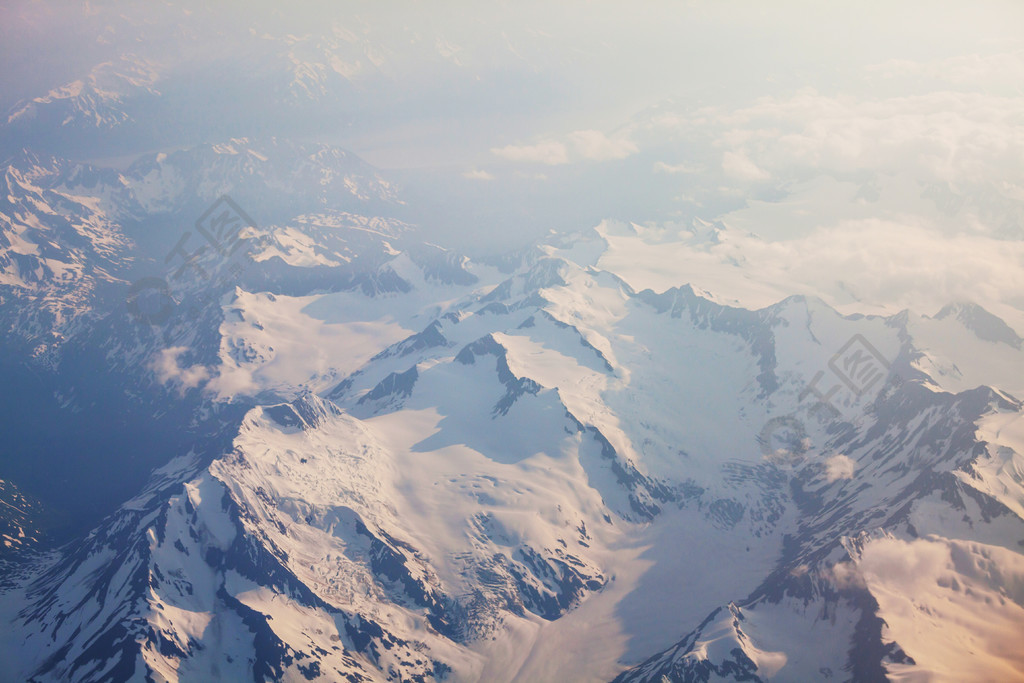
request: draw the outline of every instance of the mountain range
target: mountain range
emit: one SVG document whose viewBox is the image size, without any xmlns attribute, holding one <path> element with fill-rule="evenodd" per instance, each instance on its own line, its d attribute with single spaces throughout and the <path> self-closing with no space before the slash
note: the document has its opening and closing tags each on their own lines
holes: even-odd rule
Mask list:
<svg viewBox="0 0 1024 683">
<path fill-rule="evenodd" d="M 972 302 L 953 302 L 937 311 L 853 314 L 812 296 L 788 296 L 762 307 L 725 294 L 733 277 L 752 289 L 779 285 L 749 265 L 692 273 L 681 260 L 667 289 L 638 286 L 636 252 L 698 250 L 736 238 L 728 225 L 699 221 L 663 228 L 610 221 L 504 254 L 474 258 L 426 239 L 400 186 L 355 155 L 338 147 L 266 137 L 238 138 L 145 155 L 124 168 L 83 164 L 24 149 L 4 160 L 0 205 L 0 317 L 5 435 L 0 450 L 0 679 L 13 681 L 216 680 L 616 680 L 1013 680 L 1024 675 L 1018 635 L 1024 631 L 1024 345 L 1010 323 Z"/>
</svg>

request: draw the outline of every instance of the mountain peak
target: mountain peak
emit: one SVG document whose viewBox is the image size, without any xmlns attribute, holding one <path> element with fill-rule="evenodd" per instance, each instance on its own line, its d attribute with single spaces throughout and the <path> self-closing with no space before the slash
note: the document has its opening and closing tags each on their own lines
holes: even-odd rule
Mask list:
<svg viewBox="0 0 1024 683">
<path fill-rule="evenodd" d="M 938 320 L 952 318 L 956 320 L 982 340 L 994 343 L 1002 343 L 1019 350 L 1024 346 L 1024 342 L 1011 327 L 1000 318 L 991 313 L 978 304 L 971 302 L 954 302 L 946 305 L 933 317 Z"/>
</svg>

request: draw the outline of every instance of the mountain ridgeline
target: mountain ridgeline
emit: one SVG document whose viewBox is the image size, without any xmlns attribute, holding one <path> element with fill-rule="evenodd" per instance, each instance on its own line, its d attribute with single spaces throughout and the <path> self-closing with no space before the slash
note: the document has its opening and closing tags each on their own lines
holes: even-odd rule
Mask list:
<svg viewBox="0 0 1024 683">
<path fill-rule="evenodd" d="M 5 436 L 0 451 L 0 640 L 0 681 L 411 680 L 878 680 L 903 674 L 955 677 L 966 668 L 994 680 L 1024 673 L 1019 654 L 964 614 L 1015 630 L 1024 622 L 1024 413 L 1016 378 L 992 372 L 982 358 L 1022 368 L 1024 345 L 1009 324 L 973 303 L 955 302 L 935 314 L 844 315 L 814 297 L 794 296 L 760 309 L 720 299 L 680 271 L 675 288 L 637 291 L 606 257 L 626 239 L 648 240 L 642 229 L 610 241 L 605 225 L 487 260 L 429 243 L 397 185 L 348 151 L 273 139 L 237 139 L 142 158 L 119 172 L 22 150 L 4 162 L 0 200 L 0 366 Z M 679 241 L 706 239 L 706 223 L 679 230 Z"/>
</svg>

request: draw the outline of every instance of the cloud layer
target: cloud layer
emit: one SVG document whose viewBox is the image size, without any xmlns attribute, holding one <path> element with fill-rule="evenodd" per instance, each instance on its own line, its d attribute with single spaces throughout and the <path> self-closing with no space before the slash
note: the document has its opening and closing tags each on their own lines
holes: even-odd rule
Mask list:
<svg viewBox="0 0 1024 683">
<path fill-rule="evenodd" d="M 605 161 L 622 159 L 638 152 L 638 147 L 626 137 L 610 137 L 597 130 L 579 130 L 570 133 L 562 140 L 550 139 L 533 144 L 509 145 L 490 149 L 493 154 L 511 162 L 559 165 L 582 161 Z"/>
<path fill-rule="evenodd" d="M 163 349 L 154 356 L 150 366 L 161 383 L 175 385 L 183 394 L 185 390 L 196 388 L 208 380 L 210 376 L 209 369 L 201 365 L 193 365 L 186 367 L 181 367 L 179 360 L 182 355 L 189 351 L 188 347 L 178 346 Z"/>
<path fill-rule="evenodd" d="M 840 480 L 847 480 L 853 478 L 856 468 L 856 462 L 848 456 L 841 454 L 836 454 L 825 461 L 825 472 L 826 480 L 831 483 Z"/>
</svg>

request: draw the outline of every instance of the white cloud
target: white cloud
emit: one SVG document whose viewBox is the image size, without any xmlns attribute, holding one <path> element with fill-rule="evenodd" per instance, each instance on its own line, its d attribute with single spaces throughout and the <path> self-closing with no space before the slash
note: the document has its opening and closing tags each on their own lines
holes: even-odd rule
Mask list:
<svg viewBox="0 0 1024 683">
<path fill-rule="evenodd" d="M 203 365 L 194 365 L 183 368 L 179 365 L 179 357 L 188 350 L 186 346 L 164 348 L 157 353 L 151 361 L 150 367 L 156 374 L 159 381 L 165 384 L 171 383 L 177 384 L 182 392 L 187 389 L 195 388 L 210 378 L 209 370 Z"/>
<path fill-rule="evenodd" d="M 892 178 L 905 177 L 923 186 L 937 183 L 968 196 L 981 194 L 980 199 L 991 208 L 978 212 L 991 222 L 994 217 L 983 215 L 1001 210 L 1000 202 L 1013 204 L 1018 211 L 1024 194 L 1024 126 L 1024 96 L 999 96 L 978 92 L 940 91 L 911 96 L 871 99 L 822 95 L 808 88 L 789 97 L 766 97 L 740 109 L 712 108 L 694 111 L 673 123 L 675 133 L 694 147 L 694 153 L 709 143 L 722 150 L 722 171 L 743 182 L 775 179 L 780 185 L 817 176 L 876 178 L 884 185 Z M 922 188 L 908 198 L 917 200 Z M 1020 213 L 1010 218 L 1019 224 Z"/>
<path fill-rule="evenodd" d="M 739 105 L 659 107 L 632 122 L 627 135 L 643 152 L 665 160 L 653 164 L 651 173 L 674 173 L 680 216 L 697 216 L 732 228 L 719 244 L 692 244 L 687 251 L 664 244 L 630 254 L 641 265 L 618 264 L 642 287 L 666 288 L 690 280 L 724 298 L 764 306 L 792 294 L 817 295 L 846 312 L 894 313 L 903 308 L 930 314 L 952 301 L 975 301 L 1006 320 L 1013 328 L 1024 329 L 1024 160 L 1024 95 L 1018 75 L 1024 72 L 1024 51 L 1004 54 L 967 55 L 930 62 L 888 62 L 868 69 L 862 82 L 828 95 L 809 87 L 764 97 Z M 691 164 L 701 173 L 686 174 Z"/>
<path fill-rule="evenodd" d="M 578 130 L 566 135 L 563 141 L 551 139 L 528 145 L 511 145 L 491 149 L 492 153 L 513 162 L 553 165 L 567 164 L 573 161 L 605 161 L 622 159 L 638 152 L 638 147 L 630 140 L 624 136 L 610 137 L 597 130 Z"/>
<path fill-rule="evenodd" d="M 809 574 L 810 569 L 809 565 L 805 564 L 800 564 L 792 569 L 790 572 L 790 575 L 796 577 L 803 577 Z"/>
<path fill-rule="evenodd" d="M 727 174 L 741 180 L 754 181 L 759 181 L 769 179 L 770 175 L 747 157 L 744 152 L 736 151 L 728 151 L 723 154 L 722 167 Z"/>
<path fill-rule="evenodd" d="M 838 302 L 850 296 L 869 304 L 912 308 L 921 312 L 936 310 L 948 302 L 969 300 L 985 304 L 1002 301 L 1024 290 L 1024 243 L 963 234 L 945 237 L 923 227 L 882 220 L 865 219 L 841 222 L 797 240 L 769 243 L 758 240 L 747 240 L 744 247 L 747 257 L 768 264 L 793 282 L 801 283 L 800 291 L 818 291 Z"/>
<path fill-rule="evenodd" d="M 809 87 L 784 96 L 763 97 L 741 107 L 718 106 L 658 112 L 630 127 L 630 138 L 647 152 L 666 146 L 686 148 L 689 161 L 709 171 L 690 179 L 686 194 L 705 204 L 742 197 L 753 205 L 748 186 L 752 182 L 776 189 L 770 204 L 781 205 L 811 182 L 843 182 L 864 186 L 864 194 L 852 193 L 840 202 L 798 208 L 804 216 L 780 213 L 750 229 L 762 234 L 785 230 L 795 219 L 804 222 L 813 217 L 822 226 L 862 216 L 916 224 L 948 234 L 965 231 L 1018 239 L 1024 237 L 1024 130 L 1024 93 L 1018 88 L 959 90 L 935 81 L 943 89 L 894 97 L 862 98 L 850 95 L 825 95 Z M 1024 55 L 995 58 L 962 58 L 947 66 L 959 69 L 959 79 L 968 84 L 974 74 L 992 74 L 1003 61 L 1024 68 Z M 662 161 L 653 171 L 666 173 L 670 167 Z M 912 68 L 942 70 L 934 64 Z M 721 175 L 711 175 L 716 160 Z M 812 195 L 798 198 L 803 202 L 815 200 Z"/>
<path fill-rule="evenodd" d="M 904 222 L 867 218 L 843 220 L 792 239 L 769 241 L 728 224 L 715 241 L 684 233 L 677 239 L 648 243 L 637 237 L 613 237 L 615 248 L 603 255 L 599 265 L 619 274 L 638 289 L 651 288 L 659 291 L 692 281 L 724 300 L 736 300 L 749 307 L 767 306 L 795 293 L 818 296 L 841 309 L 850 305 L 856 310 L 892 314 L 904 309 L 931 314 L 953 301 L 975 301 L 1005 319 L 1009 325 L 1023 330 L 1024 288 L 1024 243 L 965 233 L 947 236 L 911 222 Z M 742 227 L 757 227 L 756 219 Z M 737 277 L 743 268 L 749 277 Z"/>
<path fill-rule="evenodd" d="M 949 548 L 944 544 L 921 539 L 909 543 L 889 536 L 870 541 L 864 546 L 857 562 L 857 567 L 865 581 L 882 580 L 891 584 L 897 584 L 908 596 L 932 582 L 934 574 L 944 568 L 950 560 Z"/>
<path fill-rule="evenodd" d="M 972 54 L 960 55 L 930 62 L 920 62 L 902 59 L 892 59 L 881 63 L 869 65 L 865 69 L 869 75 L 876 75 L 886 80 L 909 79 L 919 83 L 923 77 L 959 86 L 966 86 L 972 89 L 1001 90 L 1011 93 L 1019 93 L 1020 84 L 1024 81 L 1024 51 L 1000 53 L 986 55 Z"/>
<path fill-rule="evenodd" d="M 532 145 L 508 145 L 504 147 L 491 149 L 492 153 L 513 162 L 530 163 L 537 163 L 549 165 L 557 165 L 569 163 L 568 150 L 563 143 L 555 141 L 545 141 Z"/>
<path fill-rule="evenodd" d="M 862 577 L 856 566 L 853 562 L 840 562 L 832 566 L 828 574 L 833 583 L 841 590 L 854 589 L 864 589 L 865 585 Z"/>
<path fill-rule="evenodd" d="M 211 379 L 205 388 L 205 391 L 223 400 L 242 394 L 252 394 L 259 390 L 260 386 L 249 367 L 234 365 L 222 365 L 219 374 Z"/>
<path fill-rule="evenodd" d="M 476 169 L 472 169 L 463 173 L 463 177 L 469 179 L 489 181 L 495 179 L 494 175 L 484 170 Z"/>
<path fill-rule="evenodd" d="M 856 462 L 851 458 L 842 454 L 837 454 L 825 460 L 826 474 L 826 479 L 829 483 L 839 480 L 845 480 L 853 478 L 856 467 Z"/>
<path fill-rule="evenodd" d="M 665 162 L 659 161 L 654 163 L 652 171 L 656 173 L 677 174 L 691 174 L 696 173 L 700 170 L 685 164 L 669 164 Z"/>
<path fill-rule="evenodd" d="M 577 154 L 584 159 L 595 161 L 615 160 L 625 158 L 637 152 L 637 146 L 627 138 L 622 137 L 610 138 L 600 131 L 594 130 L 580 130 L 569 134 L 568 139 Z"/>
</svg>

